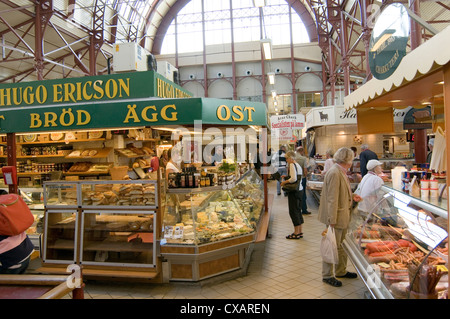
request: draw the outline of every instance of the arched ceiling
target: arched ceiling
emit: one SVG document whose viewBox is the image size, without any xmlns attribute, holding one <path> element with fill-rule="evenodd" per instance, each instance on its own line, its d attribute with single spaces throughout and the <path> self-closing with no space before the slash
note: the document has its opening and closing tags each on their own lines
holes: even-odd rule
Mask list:
<svg viewBox="0 0 450 319">
<path fill-rule="evenodd" d="M 175 16 L 190 0 L 0 0 L 0 83 L 4 83 L 83 76 L 108 72 L 108 60 L 113 56 L 113 43 L 135 41 L 154 53 L 159 53 L 165 32 Z M 380 8 L 394 1 L 375 2 L 371 0 L 286 0 L 303 20 L 311 39 L 318 42 L 323 52 L 325 66 L 330 72 L 329 76 L 341 67 L 345 55 L 356 75 L 364 72 L 364 14 L 366 6 L 370 5 L 374 8 Z M 450 8 L 449 1 L 416 0 L 418 16 L 439 31 L 449 25 L 450 17 Z M 426 29 L 420 29 L 423 41 L 432 36 Z M 368 20 L 373 13 L 368 11 Z M 408 6 L 407 0 L 400 1 Z"/>
<path fill-rule="evenodd" d="M 147 16 L 148 21 L 141 33 L 146 34 L 148 40 L 147 43 L 143 39 L 140 44 L 148 49 L 154 54 L 160 54 L 163 39 L 170 25 L 176 16 L 190 0 L 156 0 Z M 304 24 L 308 33 L 309 38 L 313 42 L 317 41 L 317 30 L 313 12 L 308 1 L 300 0 L 286 0 L 286 1 L 300 17 Z"/>
</svg>

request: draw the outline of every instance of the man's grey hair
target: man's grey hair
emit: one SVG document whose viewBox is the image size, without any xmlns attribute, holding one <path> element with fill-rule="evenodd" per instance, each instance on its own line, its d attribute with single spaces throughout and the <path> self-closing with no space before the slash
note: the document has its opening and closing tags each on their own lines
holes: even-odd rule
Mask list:
<svg viewBox="0 0 450 319">
<path fill-rule="evenodd" d="M 362 152 L 364 150 L 369 149 L 369 148 L 368 144 L 362 144 L 361 147 Z"/>
<path fill-rule="evenodd" d="M 333 159 L 334 161 L 335 162 L 339 164 L 342 163 L 349 164 L 353 163 L 354 155 L 354 151 L 347 147 L 341 147 L 343 148 L 339 148 L 334 155 Z"/>
</svg>

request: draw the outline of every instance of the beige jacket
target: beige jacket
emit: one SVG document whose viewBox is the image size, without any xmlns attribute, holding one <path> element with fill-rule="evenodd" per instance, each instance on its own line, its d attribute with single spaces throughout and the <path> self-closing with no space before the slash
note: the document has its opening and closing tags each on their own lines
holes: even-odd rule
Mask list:
<svg viewBox="0 0 450 319">
<path fill-rule="evenodd" d="M 334 224 L 336 228 L 345 229 L 349 226 L 352 204 L 352 197 L 353 195 L 350 189 L 350 185 L 348 179 L 342 169 L 335 163 L 325 175 L 321 195 L 318 216 L 319 221 L 327 225 Z"/>
</svg>

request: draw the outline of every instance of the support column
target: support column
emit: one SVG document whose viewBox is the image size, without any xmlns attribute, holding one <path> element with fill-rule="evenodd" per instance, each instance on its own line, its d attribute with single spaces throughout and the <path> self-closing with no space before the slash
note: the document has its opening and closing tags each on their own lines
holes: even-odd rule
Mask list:
<svg viewBox="0 0 450 319">
<path fill-rule="evenodd" d="M 44 61 L 43 42 L 45 30 L 50 19 L 53 13 L 53 0 L 47 0 L 45 1 L 36 2 L 35 9 L 36 14 L 35 21 L 35 67 L 37 74 L 38 80 L 43 80 Z"/>
<path fill-rule="evenodd" d="M 450 63 L 448 63 L 443 67 L 444 87 L 443 91 L 444 95 L 444 105 L 445 127 L 446 149 L 446 158 L 447 168 L 446 183 L 447 191 L 449 194 L 450 184 L 450 175 L 448 169 L 450 166 L 450 152 L 449 154 L 450 146 Z M 450 220 L 447 218 L 447 232 L 450 233 Z M 448 293 L 450 296 L 450 275 L 448 278 L 449 285 L 448 288 Z M 447 199 L 447 212 L 449 209 L 450 201 Z"/>
<path fill-rule="evenodd" d="M 345 21 L 344 15 L 341 10 L 340 14 L 341 20 L 340 38 L 341 36 L 341 51 L 342 61 L 341 65 L 343 70 L 344 76 L 344 96 L 346 96 L 350 94 L 350 73 L 349 66 L 350 66 L 348 54 L 348 49 L 347 40 L 348 42 L 347 28 L 346 19 Z"/>
<path fill-rule="evenodd" d="M 415 159 L 416 163 L 426 163 L 427 153 L 427 130 L 425 129 L 415 129 L 414 132 L 414 139 L 415 155 Z M 425 145 L 425 147 L 422 146 Z"/>
<path fill-rule="evenodd" d="M 370 80 L 371 74 L 369 62 L 369 49 L 370 44 L 371 32 L 367 22 L 367 11 L 368 7 L 367 2 L 366 0 L 362 0 L 361 13 L 362 24 L 363 40 L 365 52 L 365 57 L 366 67 L 365 65 L 366 73 L 366 77 L 367 81 Z"/>
<path fill-rule="evenodd" d="M 428 148 L 428 143 L 426 131 L 427 130 L 419 129 L 414 130 L 415 139 L 414 143 L 416 163 L 426 163 L 427 152 Z M 410 19 L 410 27 L 411 51 L 417 48 L 421 43 L 420 25 L 413 19 Z M 419 11 L 419 1 L 417 0 L 413 1 L 409 0 L 409 7 L 415 14 L 419 14 L 418 9 Z"/>
<path fill-rule="evenodd" d="M 15 166 L 15 168 L 17 164 L 16 161 L 16 134 L 14 133 L 7 133 L 7 165 L 10 166 Z M 18 194 L 18 185 L 16 180 L 16 184 L 10 185 L 9 186 L 9 192 L 10 194 L 15 193 L 13 194 Z"/>
</svg>

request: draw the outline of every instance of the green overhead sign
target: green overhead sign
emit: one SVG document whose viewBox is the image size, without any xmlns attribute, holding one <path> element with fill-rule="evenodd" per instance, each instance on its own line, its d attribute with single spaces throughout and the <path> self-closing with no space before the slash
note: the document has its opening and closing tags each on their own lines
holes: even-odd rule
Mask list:
<svg viewBox="0 0 450 319">
<path fill-rule="evenodd" d="M 88 77 L 5 84 L 0 85 L 0 133 L 16 133 L 111 128 L 122 128 L 140 126 L 167 125 L 193 125 L 197 119 L 205 124 L 218 125 L 266 125 L 266 106 L 262 103 L 204 98 L 191 98 L 192 94 L 154 71 L 128 73 Z"/>
<path fill-rule="evenodd" d="M 369 45 L 369 52 L 368 56 L 370 69 L 374 77 L 379 80 L 383 80 L 391 76 L 399 66 L 406 53 L 407 44 L 409 39 L 410 27 L 410 23 L 408 13 L 405 6 L 399 3 L 393 3 L 384 8 L 378 17 L 371 33 L 371 37 Z"/>
<path fill-rule="evenodd" d="M 22 108 L 10 108 L 0 111 L 0 133 L 35 132 L 113 128 L 121 128 L 141 126 L 166 125 L 194 125 L 194 121 L 201 120 L 202 124 L 219 125 L 249 125 L 266 126 L 266 107 L 264 103 L 204 98 L 178 98 L 174 99 L 146 98 L 111 102 L 107 101 L 96 102 Z"/>
<path fill-rule="evenodd" d="M 130 99 L 154 97 L 167 98 L 181 98 L 192 97 L 192 94 L 178 85 L 168 80 L 160 74 L 153 71 L 146 71 L 142 72 L 136 72 L 75 78 L 62 79 L 4 84 L 0 85 L 0 112 L 2 108 L 10 108 L 51 105 L 60 104 L 76 104 L 90 102 L 114 101 Z"/>
</svg>

